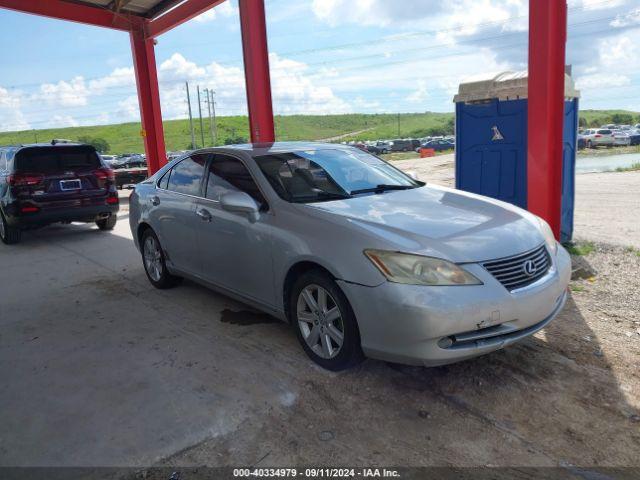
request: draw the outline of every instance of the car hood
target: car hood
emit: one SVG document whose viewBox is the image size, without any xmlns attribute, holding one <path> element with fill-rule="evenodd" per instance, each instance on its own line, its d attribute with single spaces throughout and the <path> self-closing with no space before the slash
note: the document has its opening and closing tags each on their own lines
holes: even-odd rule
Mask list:
<svg viewBox="0 0 640 480">
<path fill-rule="evenodd" d="M 311 211 L 333 217 L 338 217 L 372 237 L 370 248 L 390 248 L 402 251 L 445 258 L 459 263 L 483 261 L 518 254 L 536 247 L 543 243 L 544 239 L 536 225 L 537 221 L 532 214 L 510 204 L 482 196 L 438 186 L 425 186 L 416 189 L 361 196 L 349 199 L 304 205 Z"/>
</svg>

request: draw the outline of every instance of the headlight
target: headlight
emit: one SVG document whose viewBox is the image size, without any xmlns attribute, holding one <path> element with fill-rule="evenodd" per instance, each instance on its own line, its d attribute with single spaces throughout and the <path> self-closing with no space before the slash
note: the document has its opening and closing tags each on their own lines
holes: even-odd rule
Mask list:
<svg viewBox="0 0 640 480">
<path fill-rule="evenodd" d="M 554 234 L 551 228 L 546 221 L 539 217 L 537 217 L 540 226 L 539 228 L 551 253 L 555 255 L 557 251 L 557 242 Z"/>
<path fill-rule="evenodd" d="M 439 286 L 454 285 L 479 285 L 483 283 L 468 272 L 451 262 L 436 258 L 390 251 L 376 250 L 364 250 L 365 254 L 387 279 L 392 282 L 405 284 Z"/>
</svg>

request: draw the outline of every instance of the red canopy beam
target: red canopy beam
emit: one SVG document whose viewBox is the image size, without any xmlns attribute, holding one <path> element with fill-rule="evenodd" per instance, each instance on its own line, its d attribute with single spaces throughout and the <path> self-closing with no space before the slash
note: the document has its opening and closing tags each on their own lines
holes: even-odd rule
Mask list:
<svg viewBox="0 0 640 480">
<path fill-rule="evenodd" d="M 216 6 L 225 0 L 190 0 L 181 4 L 149 22 L 146 28 L 146 34 L 150 37 L 156 37 L 182 24 Z"/>
<path fill-rule="evenodd" d="M 150 174 L 154 173 L 167 162 L 161 111 L 154 46 L 155 40 L 150 38 L 145 38 L 142 29 L 131 31 L 130 35 L 136 81 L 142 124 L 141 134 L 144 140 L 148 169 Z"/>
<path fill-rule="evenodd" d="M 275 142 L 275 137 L 270 78 L 264 0 L 239 0 L 240 20 L 241 26 L 245 75 L 251 141 L 255 143 L 262 142 Z"/>
<path fill-rule="evenodd" d="M 546 220 L 551 227 L 557 239 L 560 239 L 563 145 L 565 52 L 567 29 L 567 7 L 566 0 L 530 0 L 529 5 L 528 136 L 528 159 L 527 163 L 528 177 L 528 209 Z"/>
<path fill-rule="evenodd" d="M 129 31 L 134 27 L 139 26 L 143 20 L 139 17 L 133 15 L 117 13 L 101 8 L 67 2 L 62 0 L 0 0 L 0 8 L 4 8 L 21 12 L 52 18 L 64 20 L 96 26 L 120 30 Z"/>
</svg>

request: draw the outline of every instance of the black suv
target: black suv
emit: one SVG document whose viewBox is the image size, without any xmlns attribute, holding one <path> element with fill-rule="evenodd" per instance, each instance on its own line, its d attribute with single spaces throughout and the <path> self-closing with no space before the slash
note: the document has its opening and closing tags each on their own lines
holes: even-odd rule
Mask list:
<svg viewBox="0 0 640 480">
<path fill-rule="evenodd" d="M 95 222 L 101 230 L 112 230 L 116 223 L 119 201 L 113 172 L 103 161 L 92 146 L 53 140 L 47 144 L 34 144 L 0 147 L 0 238 L 6 245 L 20 242 L 22 230 L 40 227 L 57 222 Z"/>
</svg>

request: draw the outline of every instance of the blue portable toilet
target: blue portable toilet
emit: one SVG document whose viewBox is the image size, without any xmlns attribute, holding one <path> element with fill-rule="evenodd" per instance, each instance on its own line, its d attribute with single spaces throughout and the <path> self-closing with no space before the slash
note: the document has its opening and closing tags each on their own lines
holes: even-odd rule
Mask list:
<svg viewBox="0 0 640 480">
<path fill-rule="evenodd" d="M 456 161 L 455 176 L 456 188 L 502 200 L 527 209 L 527 71 L 521 72 L 506 72 L 495 75 L 474 78 L 460 84 L 458 94 L 453 98 L 456 105 L 456 140 L 455 157 Z M 575 168 L 578 119 L 578 104 L 579 94 L 570 75 L 565 74 L 565 103 L 563 137 L 563 173 L 562 186 L 561 241 L 566 242 L 572 239 L 575 184 Z"/>
</svg>

